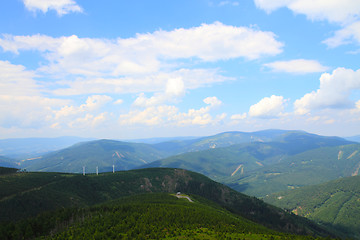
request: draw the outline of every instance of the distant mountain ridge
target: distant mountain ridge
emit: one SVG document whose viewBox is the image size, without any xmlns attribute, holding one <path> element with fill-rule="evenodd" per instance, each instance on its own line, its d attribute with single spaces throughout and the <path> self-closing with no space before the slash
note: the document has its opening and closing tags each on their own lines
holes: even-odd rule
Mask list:
<svg viewBox="0 0 360 240">
<path fill-rule="evenodd" d="M 45 153 L 62 149 L 70 146 L 77 143 L 82 142 L 93 140 L 93 138 L 69 137 L 57 137 L 55 138 L 18 138 L 0 139 L 0 154 L 9 157 L 19 159 L 23 159 L 32 157 L 36 157 Z"/>
<path fill-rule="evenodd" d="M 171 165 L 161 164 L 161 166 L 175 167 L 181 167 L 200 172 L 214 178 L 216 176 L 221 177 L 228 176 L 235 171 L 240 165 L 239 159 L 245 159 L 249 154 L 254 157 L 251 163 L 253 167 L 246 167 L 246 172 L 250 169 L 255 169 L 261 165 L 267 164 L 262 158 L 266 158 L 272 163 L 268 155 L 276 156 L 292 154 L 311 149 L 324 146 L 334 146 L 352 143 L 343 139 L 335 137 L 325 137 L 300 131 L 272 130 L 266 130 L 252 133 L 236 132 L 226 132 L 211 136 L 193 139 L 177 140 L 153 144 L 149 144 L 117 141 L 113 140 L 98 140 L 79 143 L 67 148 L 53 152 L 47 154 L 29 161 L 22 162 L 20 167 L 32 171 L 81 172 L 84 166 L 87 172 L 95 172 L 97 167 L 100 172 L 112 171 L 112 166 L 115 165 L 115 170 L 126 170 L 139 167 L 143 165 L 181 153 L 191 153 L 206 161 L 210 160 L 217 169 L 226 168 L 229 172 L 232 168 L 232 173 L 226 172 L 221 174 L 201 171 L 201 163 L 196 167 L 187 167 L 186 164 Z M 212 156 L 204 157 L 199 156 L 202 154 L 208 154 L 204 151 L 212 149 L 222 155 L 231 158 L 221 162 L 215 160 Z M 274 152 L 270 154 L 266 152 L 265 148 L 271 148 Z M 265 149 L 259 150 L 255 149 L 251 150 L 255 145 Z M 234 147 L 237 144 L 242 144 L 242 146 Z M 228 166 L 228 161 L 233 162 Z M 154 163 L 154 167 L 160 166 Z M 269 145 L 264 148 L 267 143 Z"/>
<path fill-rule="evenodd" d="M 164 157 L 166 155 L 147 144 L 122 142 L 113 140 L 98 140 L 94 141 L 79 143 L 65 149 L 50 153 L 45 155 L 41 158 L 34 161 L 27 161 L 21 166 L 29 171 L 65 172 L 82 173 L 85 166 L 85 172 L 95 173 L 97 168 L 99 172 L 111 172 L 113 169 L 117 171 L 122 170 L 128 170 L 140 165 L 145 164 Z"/>
</svg>

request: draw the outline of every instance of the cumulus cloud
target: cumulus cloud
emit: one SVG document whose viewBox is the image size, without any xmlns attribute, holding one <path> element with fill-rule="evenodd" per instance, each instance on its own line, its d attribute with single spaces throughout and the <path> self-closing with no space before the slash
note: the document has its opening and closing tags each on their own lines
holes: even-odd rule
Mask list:
<svg viewBox="0 0 360 240">
<path fill-rule="evenodd" d="M 242 113 L 244 114 L 235 114 L 231 116 L 231 120 L 242 120 L 246 119 L 247 115 L 247 113 Z"/>
<path fill-rule="evenodd" d="M 217 69 L 180 69 L 168 72 L 159 72 L 151 74 L 141 75 L 133 75 L 115 78 L 78 78 L 72 81 L 67 80 L 58 81 L 58 83 L 67 87 L 60 88 L 53 91 L 54 94 L 59 95 L 97 94 L 110 93 L 128 93 L 151 92 L 160 92 L 165 91 L 165 88 L 168 84 L 169 79 L 182 79 L 183 82 L 187 89 L 194 89 L 229 80 L 232 78 L 222 76 Z M 168 91 L 171 91 L 170 85 Z"/>
<path fill-rule="evenodd" d="M 257 7 L 264 10 L 269 13 L 281 7 L 285 7 L 297 14 L 304 14 L 309 19 L 314 21 L 317 20 L 323 21 L 324 20 L 333 23 L 339 24 L 343 29 L 336 31 L 334 36 L 329 38 L 323 42 L 330 47 L 336 47 L 343 44 L 352 43 L 350 42 L 360 43 L 359 21 L 360 19 L 360 1 L 356 0 L 332 0 L 326 1 L 320 0 L 316 1 L 310 0 L 276 0 L 272 1 L 264 0 L 254 0 Z"/>
<path fill-rule="evenodd" d="M 256 59 L 264 56 L 280 54 L 283 44 L 277 41 L 275 34 L 244 27 L 235 27 L 216 22 L 212 24 L 204 24 L 200 26 L 187 29 L 180 28 L 172 31 L 166 31 L 160 30 L 153 33 L 143 34 L 138 34 L 133 38 L 124 39 L 120 38 L 114 40 L 106 39 L 100 39 L 80 38 L 74 35 L 67 37 L 53 38 L 45 35 L 19 36 L 5 35 L 0 40 L 0 46 L 6 51 L 11 51 L 15 53 L 26 50 L 36 50 L 42 53 L 44 58 L 50 63 L 41 69 L 46 72 L 56 74 L 60 73 L 101 76 L 115 76 L 158 72 L 163 65 L 164 61 L 174 59 L 187 59 L 196 58 L 206 61 L 213 61 L 236 58 Z"/>
<path fill-rule="evenodd" d="M 354 104 L 349 98 L 352 91 L 360 89 L 360 69 L 356 71 L 349 69 L 341 68 L 337 68 L 331 73 L 325 73 L 321 75 L 320 80 L 320 86 L 318 90 L 312 92 L 305 95 L 300 99 L 296 100 L 294 104 L 296 114 L 304 114 L 309 113 L 312 109 L 341 108 L 353 108 Z"/>
<path fill-rule="evenodd" d="M 179 112 L 178 108 L 174 106 L 164 105 L 157 105 L 159 106 L 151 105 L 144 108 L 146 109 L 138 110 L 140 109 L 132 110 L 126 114 L 122 114 L 119 119 L 120 124 L 123 125 L 144 124 L 147 125 L 174 125 L 178 126 L 197 125 L 202 125 L 215 124 L 222 120 L 226 117 L 225 113 L 218 115 L 214 118 L 210 113 L 211 110 L 221 105 L 222 103 L 218 98 L 214 97 L 208 97 L 203 100 L 203 102 L 208 105 L 199 109 L 189 109 L 188 112 Z"/>
<path fill-rule="evenodd" d="M 0 61 L 0 95 L 5 95 L 10 94 L 14 96 L 29 96 L 38 95 L 40 91 L 41 87 L 38 85 L 34 79 L 37 75 L 32 71 L 26 70 L 24 66 L 20 65 L 14 65 L 7 61 Z"/>
<path fill-rule="evenodd" d="M 323 72 L 329 69 L 325 66 L 321 65 L 318 61 L 314 60 L 298 59 L 294 59 L 296 60 L 282 61 L 278 61 L 270 63 L 264 64 L 264 66 L 269 68 L 276 72 L 284 72 L 298 74 L 303 74 L 319 72 Z"/>
<path fill-rule="evenodd" d="M 271 1 L 265 0 L 254 0 L 257 7 L 266 11 L 269 13 L 277 9 L 282 7 L 286 7 L 292 11 L 297 14 L 302 14 L 306 15 L 308 19 L 315 20 L 326 20 L 330 22 L 334 22 L 343 24 L 347 23 L 352 22 L 357 19 L 360 15 L 360 2 L 357 0 L 338 0 L 324 1 L 320 0 L 316 1 L 310 0 L 275 0 Z"/>
<path fill-rule="evenodd" d="M 155 93 L 153 97 L 147 98 L 145 94 L 146 93 L 140 93 L 136 100 L 134 101 L 133 105 L 139 107 L 145 107 L 158 105 L 162 104 L 166 102 L 173 102 L 177 100 L 178 98 L 183 96 L 185 92 L 185 88 L 183 80 L 180 78 L 170 78 L 172 79 L 168 79 L 164 92 L 159 93 Z"/>
<path fill-rule="evenodd" d="M 224 6 L 228 6 L 226 5 L 231 6 L 238 6 L 241 4 L 237 1 L 222 1 L 217 5 L 221 7 Z"/>
<path fill-rule="evenodd" d="M 354 42 L 360 44 L 360 21 L 357 21 L 335 32 L 334 36 L 324 40 L 324 43 L 330 47 L 333 48 L 337 47 L 341 45 L 349 44 Z"/>
<path fill-rule="evenodd" d="M 60 110 L 54 111 L 56 120 L 62 119 L 71 116 L 77 116 L 84 113 L 87 114 L 90 112 L 93 112 L 98 110 L 107 103 L 113 100 L 110 96 L 102 95 L 94 95 L 88 97 L 85 104 L 83 104 L 77 107 L 72 105 L 67 105 L 62 107 Z"/>
<path fill-rule="evenodd" d="M 23 0 L 23 2 L 26 8 L 30 11 L 34 11 L 34 12 L 38 11 L 42 11 L 44 13 L 48 12 L 50 10 L 55 10 L 59 16 L 61 16 L 67 14 L 71 12 L 83 12 L 82 8 L 74 1 L 72 0 Z"/>
<path fill-rule="evenodd" d="M 278 117 L 282 115 L 284 110 L 284 105 L 286 101 L 282 96 L 279 96 L 273 95 L 270 97 L 266 97 L 261 100 L 257 103 L 253 105 L 250 107 L 248 115 L 251 117 L 266 118 L 274 118 Z"/>
<path fill-rule="evenodd" d="M 0 126 L 7 128 L 15 127 L 24 128 L 41 128 L 51 124 L 51 119 L 53 116 L 53 109 L 56 109 L 68 103 L 68 100 L 54 99 L 48 98 L 40 96 L 24 96 L 8 95 L 2 94 L 0 97 Z"/>
</svg>

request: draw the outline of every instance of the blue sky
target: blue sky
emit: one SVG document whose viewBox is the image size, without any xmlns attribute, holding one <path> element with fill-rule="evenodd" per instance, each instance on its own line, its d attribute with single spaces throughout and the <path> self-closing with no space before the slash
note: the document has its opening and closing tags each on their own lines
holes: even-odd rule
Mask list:
<svg viewBox="0 0 360 240">
<path fill-rule="evenodd" d="M 296 129 L 324 135 L 352 136 L 360 133 L 360 2 L 356 0 L 250 0 L 228 1 L 202 0 L 182 1 L 56 0 L 15 0 L 3 1 L 0 12 L 0 138 L 75 136 L 122 139 L 158 137 L 210 135 L 225 131 L 253 131 L 272 128 L 283 129 Z"/>
</svg>

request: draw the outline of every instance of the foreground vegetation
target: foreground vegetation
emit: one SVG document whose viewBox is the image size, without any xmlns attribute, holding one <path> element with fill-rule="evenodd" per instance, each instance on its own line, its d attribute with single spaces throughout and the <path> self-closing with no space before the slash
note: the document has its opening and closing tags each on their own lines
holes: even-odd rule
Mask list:
<svg viewBox="0 0 360 240">
<path fill-rule="evenodd" d="M 179 199 L 170 194 L 162 193 L 142 194 L 123 198 L 87 208 L 72 208 L 44 213 L 37 217 L 20 221 L 20 222 L 0 225 L 0 239 L 26 239 L 35 237 L 43 239 L 190 239 L 306 239 L 315 239 L 314 237 L 285 234 L 271 230 L 232 213 L 209 201 L 198 196 L 190 196 L 195 202 L 190 202 L 186 199 Z"/>
</svg>

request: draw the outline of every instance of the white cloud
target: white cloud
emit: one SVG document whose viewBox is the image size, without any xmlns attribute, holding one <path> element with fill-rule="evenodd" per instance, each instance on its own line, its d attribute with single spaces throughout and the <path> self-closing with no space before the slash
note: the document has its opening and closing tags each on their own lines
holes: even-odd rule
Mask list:
<svg viewBox="0 0 360 240">
<path fill-rule="evenodd" d="M 57 83 L 69 87 L 65 88 L 65 87 L 54 90 L 54 94 L 59 95 L 74 95 L 85 94 L 122 93 L 156 92 L 161 92 L 166 91 L 166 87 L 168 83 L 169 79 L 182 79 L 185 88 L 186 85 L 186 89 L 194 89 L 225 81 L 232 79 L 220 75 L 217 69 L 180 69 L 169 72 L 160 72 L 152 74 L 142 75 L 134 75 L 116 78 L 78 78 L 73 81 L 60 81 Z M 171 91 L 169 86 L 168 92 Z"/>
<path fill-rule="evenodd" d="M 74 35 L 67 37 L 53 38 L 45 35 L 19 36 L 5 35 L 0 40 L 0 46 L 6 51 L 18 52 L 28 50 L 36 50 L 42 53 L 44 58 L 48 60 L 48 64 L 39 69 L 47 73 L 61 76 L 74 74 L 86 76 L 117 77 L 123 75 L 146 74 L 159 72 L 162 68 L 167 67 L 166 60 L 199 58 L 203 61 L 213 61 L 236 58 L 257 59 L 269 55 L 275 55 L 281 53 L 283 44 L 277 41 L 275 34 L 244 27 L 230 26 L 217 22 L 212 24 L 204 24 L 200 26 L 187 29 L 180 28 L 172 31 L 166 31 L 160 30 L 153 33 L 139 34 L 134 38 L 123 39 L 119 38 L 115 40 L 103 39 L 80 38 Z"/>
<path fill-rule="evenodd" d="M 230 6 L 238 6 L 241 4 L 237 1 L 221 1 L 218 5 L 219 7 L 220 5 L 220 7 L 229 5 Z"/>
<path fill-rule="evenodd" d="M 266 97 L 261 100 L 257 103 L 253 105 L 250 107 L 248 115 L 251 117 L 266 118 L 275 118 L 280 116 L 283 115 L 284 107 L 284 105 L 286 101 L 282 96 L 277 96 L 273 95 L 270 97 Z"/>
<path fill-rule="evenodd" d="M 235 114 L 231 116 L 231 120 L 241 120 L 246 119 L 247 115 L 247 113 L 242 113 L 244 114 Z"/>
<path fill-rule="evenodd" d="M 68 127 L 73 128 L 93 128 L 99 125 L 107 120 L 107 116 L 106 118 L 107 113 L 105 112 L 103 113 L 101 113 L 95 116 L 92 114 L 87 113 L 84 117 L 80 117 L 75 119 L 76 120 L 71 121 L 68 123 Z"/>
<path fill-rule="evenodd" d="M 114 104 L 118 105 L 123 104 L 124 101 L 121 99 L 119 99 L 115 101 Z"/>
<path fill-rule="evenodd" d="M 215 97 L 208 97 L 203 100 L 208 106 L 197 109 L 189 109 L 188 112 L 179 112 L 179 110 L 176 106 L 160 105 L 156 106 L 156 104 L 147 106 L 142 110 L 133 110 L 126 114 L 120 115 L 119 121 L 121 125 L 126 125 L 143 124 L 151 126 L 158 125 L 172 125 L 179 126 L 198 125 L 202 125 L 215 124 L 219 122 L 225 118 L 226 114 L 222 114 L 218 115 L 214 118 L 210 113 L 211 110 L 221 105 L 223 103 Z"/>
<path fill-rule="evenodd" d="M 360 16 L 360 0 L 283 0 L 275 0 L 271 1 L 267 0 L 254 0 L 257 7 L 262 9 L 269 13 L 281 7 L 286 7 L 297 14 L 304 14 L 308 19 L 313 20 L 327 21 L 331 23 L 335 23 L 341 25 L 342 29 L 336 31 L 334 36 L 322 41 L 330 47 L 337 47 L 337 46 L 354 42 L 358 44 L 360 43 L 360 22 L 359 24 Z"/>
<path fill-rule="evenodd" d="M 296 114 L 305 114 L 309 112 L 314 109 L 339 108 L 351 108 L 355 105 L 350 101 L 349 97 L 352 91 L 360 88 L 360 69 L 356 71 L 349 69 L 341 68 L 337 68 L 331 74 L 327 73 L 322 74 L 320 78 L 320 86 L 318 90 L 312 92 L 305 95 L 300 99 L 296 100 L 294 104 Z"/>
<path fill-rule="evenodd" d="M 0 95 L 6 95 L 10 93 L 14 96 L 29 96 L 38 95 L 41 88 L 34 79 L 37 75 L 32 71 L 26 70 L 24 66 L 18 65 L 14 65 L 6 61 L 0 61 Z"/>
<path fill-rule="evenodd" d="M 360 110 L 360 100 L 356 102 L 355 105 L 357 110 Z"/>
<path fill-rule="evenodd" d="M 23 2 L 26 8 L 30 11 L 34 11 L 34 12 L 38 11 L 38 10 L 43 12 L 44 13 L 48 12 L 50 10 L 55 10 L 59 16 L 61 16 L 67 14 L 71 12 L 83 12 L 82 8 L 74 1 L 72 0 L 23 0 Z"/>
<path fill-rule="evenodd" d="M 67 118 L 68 117 L 78 116 L 81 114 L 88 114 L 89 112 L 93 112 L 98 110 L 107 103 L 113 100 L 110 96 L 102 95 L 94 95 L 88 97 L 85 104 L 83 104 L 78 107 L 72 105 L 68 105 L 64 106 L 59 110 L 54 111 L 55 116 L 55 120 L 62 120 Z"/>
<path fill-rule="evenodd" d="M 15 127 L 24 128 L 41 128 L 50 124 L 53 116 L 53 110 L 62 106 L 68 103 L 68 100 L 54 99 L 38 96 L 24 96 L 6 95 L 2 94 L 0 97 L 0 126 L 7 128 Z"/>
<path fill-rule="evenodd" d="M 323 42 L 332 48 L 337 47 L 341 45 L 349 44 L 354 42 L 360 44 L 360 21 L 357 21 L 347 26 L 342 29 L 335 32 L 334 36 L 329 38 L 324 41 Z"/>
<path fill-rule="evenodd" d="M 158 105 L 162 104 L 166 102 L 172 102 L 176 101 L 179 97 L 182 97 L 185 93 L 185 88 L 183 80 L 180 78 L 170 78 L 172 79 L 168 79 L 166 86 L 165 91 L 161 93 L 156 93 L 151 97 L 149 98 L 148 99 L 144 93 L 140 93 L 136 100 L 134 101 L 133 105 L 139 107 L 145 107 Z"/>
<path fill-rule="evenodd" d="M 308 19 L 315 20 L 326 20 L 330 22 L 333 22 L 342 24 L 346 24 L 354 21 L 360 17 L 360 2 L 356 0 L 296 0 L 254 0 L 257 7 L 263 9 L 269 13 L 279 8 L 283 7 L 287 7 L 292 11 L 297 14 L 302 14 L 306 15 Z"/>
<path fill-rule="evenodd" d="M 120 125 L 129 125 L 142 124 L 150 126 L 164 124 L 168 122 L 168 119 L 177 114 L 178 110 L 175 106 L 172 106 L 163 105 L 159 106 L 152 106 L 148 107 L 143 110 L 133 110 L 126 114 L 124 114 L 120 115 L 119 120 Z"/>
<path fill-rule="evenodd" d="M 278 61 L 270 63 L 264 64 L 264 66 L 265 66 L 272 69 L 273 71 L 278 72 L 284 72 L 298 74 L 302 74 L 319 72 L 323 72 L 329 69 L 325 66 L 321 65 L 318 61 L 314 60 L 298 59 L 294 59 L 296 60 L 282 61 Z"/>
</svg>

